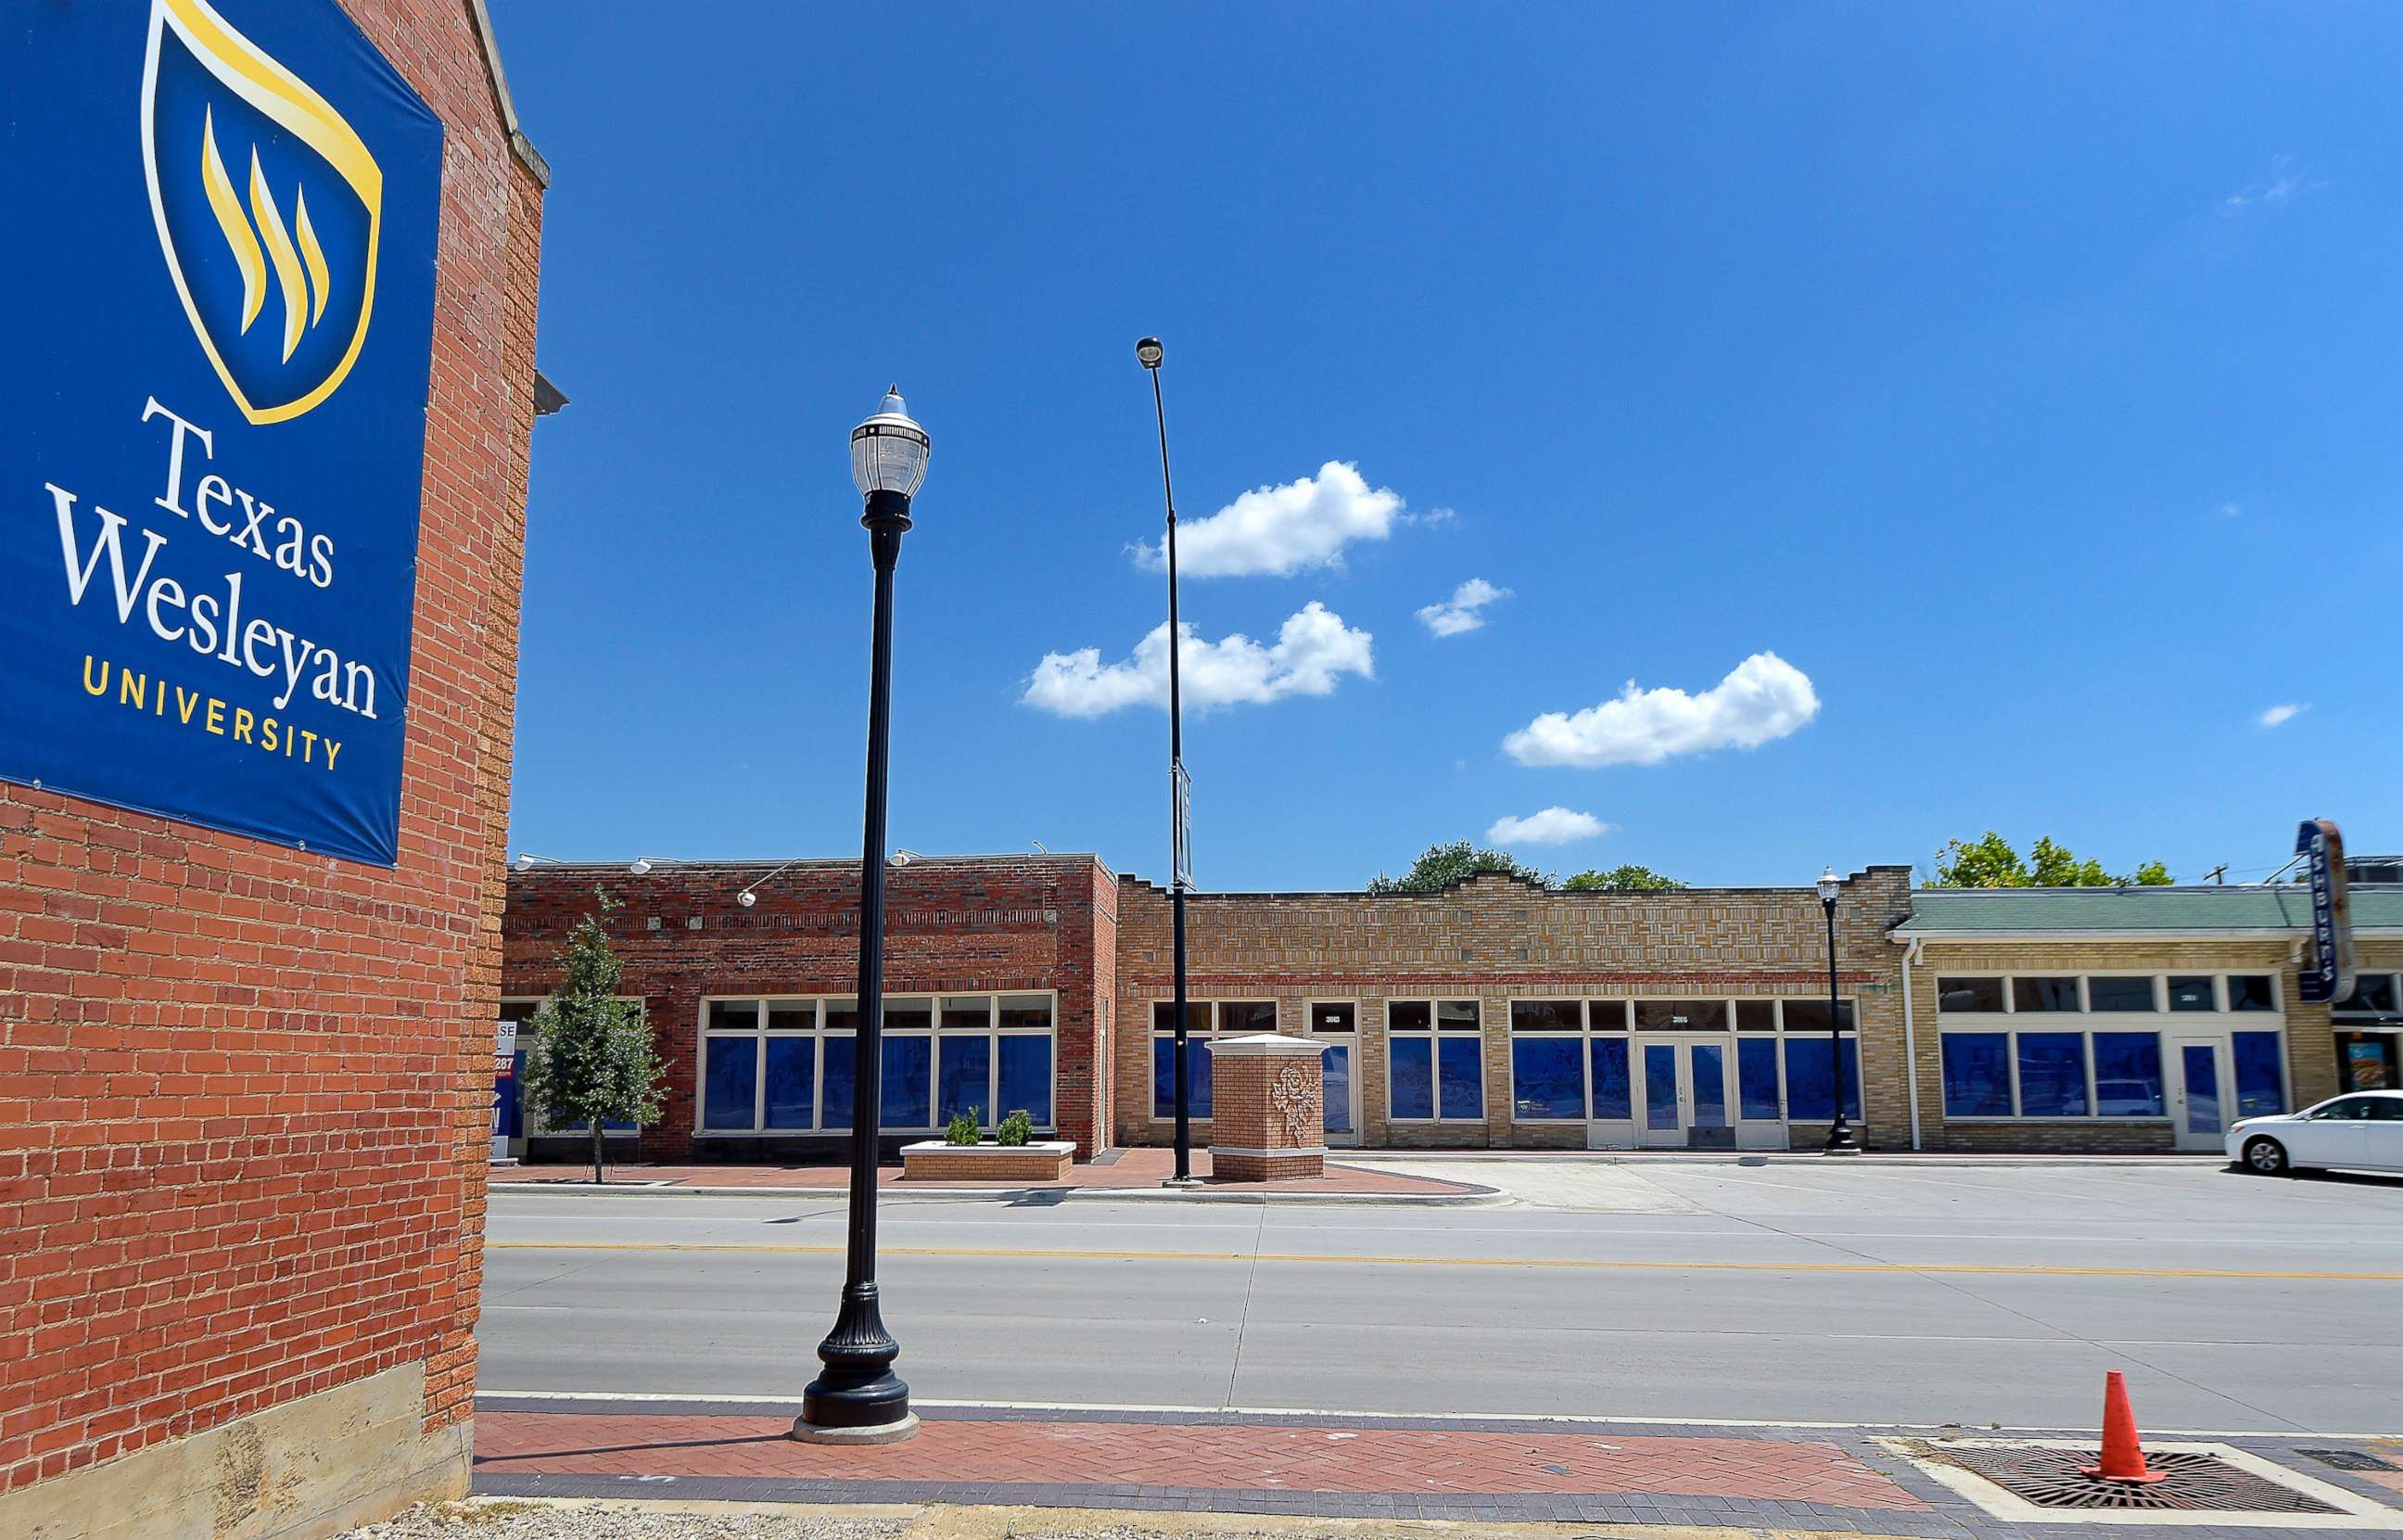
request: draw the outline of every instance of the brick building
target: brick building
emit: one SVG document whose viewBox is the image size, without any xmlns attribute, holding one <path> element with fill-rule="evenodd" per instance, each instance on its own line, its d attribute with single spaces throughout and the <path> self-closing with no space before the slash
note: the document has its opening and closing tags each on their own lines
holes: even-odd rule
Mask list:
<svg viewBox="0 0 2403 1540">
<path fill-rule="evenodd" d="M 519 132 L 481 5 L 465 0 L 349 0 L 343 9 L 442 121 L 441 199 L 396 867 L 359 864 L 18 784 L 0 784 L 0 1533 L 11 1535 L 314 1535 L 467 1488 L 477 1315 L 530 432 L 535 413 L 534 340 L 545 164 Z"/>
<path fill-rule="evenodd" d="M 1563 894 L 1490 873 L 1434 894 L 1194 894 L 1188 901 L 1194 1137 L 1211 1139 L 1213 1042 L 1271 1030 L 1320 1044 L 1329 1146 L 1810 1149 L 1824 1141 L 1835 1101 L 1825 911 L 1812 888 Z M 2354 890 L 2363 983 L 2336 1011 L 2300 1005 L 2295 978 L 2308 934 L 2308 897 L 2294 888 L 1914 891 L 1907 868 L 1884 865 L 1845 878 L 1837 903 L 1836 958 L 1847 1106 L 1867 1145 L 1890 1149 L 2159 1151 L 2215 1148 L 2220 1123 L 2262 1108 L 2299 1106 L 2381 1075 L 2403 1032 L 2403 888 Z M 887 1143 L 924 1136 L 971 1106 L 986 1123 L 1021 1105 L 1087 1157 L 1112 1145 L 1165 1144 L 1173 1131 L 1170 898 L 1163 889 L 1082 855 L 919 858 L 889 871 Z M 505 944 L 504 1010 L 522 1020 L 552 984 L 567 932 L 601 886 L 624 902 L 612 925 L 630 992 L 645 999 L 670 1073 L 666 1115 L 619 1147 L 655 1159 L 747 1159 L 836 1154 L 849 1123 L 857 935 L 854 863 L 542 867 L 512 876 Z"/>
</svg>

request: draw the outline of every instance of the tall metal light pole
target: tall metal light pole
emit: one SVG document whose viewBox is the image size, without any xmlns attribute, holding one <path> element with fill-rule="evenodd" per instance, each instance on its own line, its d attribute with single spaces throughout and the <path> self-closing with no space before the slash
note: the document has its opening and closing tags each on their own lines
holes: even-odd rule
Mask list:
<svg viewBox="0 0 2403 1540">
<path fill-rule="evenodd" d="M 1841 883 L 1828 867 L 1815 886 L 1823 906 L 1827 924 L 1831 1057 L 1833 1068 L 1834 1114 L 1825 1150 L 1829 1154 L 1850 1155 L 1859 1153 L 1846 1113 L 1848 1080 L 1842 1047 L 1836 945 L 1835 914 Z"/>
<path fill-rule="evenodd" d="M 875 577 L 863 848 L 860 881 L 860 931 L 846 1274 L 836 1323 L 818 1349 L 824 1370 L 808 1387 L 791 1436 L 813 1442 L 879 1443 L 909 1437 L 918 1427 L 906 1383 L 891 1371 L 899 1349 L 882 1321 L 875 1265 L 882 1057 L 884 884 L 893 580 L 903 534 L 911 527 L 910 498 L 922 484 L 930 452 L 930 437 L 909 414 L 896 386 L 889 390 L 880 410 L 854 430 L 851 442 L 854 480 L 866 499 L 862 524 L 868 530 Z"/>
<path fill-rule="evenodd" d="M 1189 783 L 1181 757 L 1180 629 L 1176 565 L 1176 515 L 1174 501 L 1160 372 L 1164 352 L 1157 338 L 1143 338 L 1136 345 L 1136 358 L 1149 374 L 1154 393 L 1166 510 L 1165 555 L 1168 583 L 1168 667 L 1170 698 L 1172 811 L 1172 874 L 1174 1000 L 1173 1078 L 1174 1108 L 1174 1172 L 1165 1185 L 1187 1185 L 1195 1182 L 1190 1170 L 1190 1095 L 1188 1034 L 1187 935 L 1185 897 L 1189 884 L 1188 817 Z"/>
</svg>

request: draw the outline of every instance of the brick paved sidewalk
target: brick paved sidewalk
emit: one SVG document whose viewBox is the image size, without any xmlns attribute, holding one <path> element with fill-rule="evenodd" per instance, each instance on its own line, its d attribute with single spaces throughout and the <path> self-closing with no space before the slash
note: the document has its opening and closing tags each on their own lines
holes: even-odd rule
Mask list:
<svg viewBox="0 0 2403 1540">
<path fill-rule="evenodd" d="M 663 1165 L 626 1162 L 604 1166 L 610 1184 L 649 1184 L 672 1187 L 770 1190 L 840 1191 L 848 1185 L 849 1168 L 840 1162 L 769 1166 Z M 1474 1197 L 1490 1190 L 1461 1183 L 1344 1164 L 1330 1158 L 1323 1177 L 1269 1182 L 1223 1182 L 1214 1177 L 1207 1151 L 1192 1151 L 1192 1171 L 1203 1179 L 1205 1191 L 1448 1198 Z M 1174 1169 L 1171 1150 L 1148 1147 L 1110 1151 L 1106 1163 L 1076 1165 L 1068 1181 L 1057 1183 L 992 1182 L 904 1183 L 898 1163 L 880 1167 L 880 1186 L 903 1194 L 912 1191 L 1097 1189 L 1118 1191 L 1157 1190 Z M 494 1169 L 493 1185 L 590 1186 L 590 1165 L 543 1164 Z"/>
<path fill-rule="evenodd" d="M 1682 1525 L 1920 1537 L 1924 1540 L 2024 1540 L 2025 1529 L 1998 1520 L 1882 1443 L 1877 1430 L 1673 1425 L 1498 1419 L 923 1407 L 920 1434 L 900 1445 L 861 1448 L 799 1444 L 785 1437 L 795 1406 L 487 1396 L 477 1403 L 475 1487 L 480 1495 L 835 1504 L 924 1504 L 1163 1510 L 1368 1519 Z M 2256 1452 L 2390 1501 L 2385 1482 L 2320 1470 L 2298 1447 L 2249 1439 Z M 2145 1540 L 2205 1540 L 2211 1515 L 2195 1514 L 2198 1524 L 2147 1527 Z M 2300 1519 L 2286 1537 L 2344 1535 Z"/>
</svg>

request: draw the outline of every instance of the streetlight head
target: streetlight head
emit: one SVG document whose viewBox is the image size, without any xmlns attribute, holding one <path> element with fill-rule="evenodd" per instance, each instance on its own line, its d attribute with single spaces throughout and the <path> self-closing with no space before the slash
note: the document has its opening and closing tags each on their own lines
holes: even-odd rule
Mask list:
<svg viewBox="0 0 2403 1540">
<path fill-rule="evenodd" d="M 1840 881 L 1828 867 L 1816 883 L 1816 891 L 1823 904 L 1832 905 L 1837 899 L 1840 891 Z"/>
<path fill-rule="evenodd" d="M 629 866 L 629 871 L 634 875 L 647 874 L 653 867 L 653 862 L 647 857 L 639 857 Z"/>
<path fill-rule="evenodd" d="M 853 470 L 855 485 L 864 495 L 884 491 L 912 497 L 923 482 L 930 453 L 930 437 L 909 414 L 896 386 L 890 387 L 877 413 L 857 425 L 851 437 Z"/>
<path fill-rule="evenodd" d="M 1157 369 L 1163 360 L 1163 350 L 1159 339 L 1146 337 L 1137 342 L 1135 351 L 1139 363 L 1147 369 Z"/>
<path fill-rule="evenodd" d="M 749 888 L 737 893 L 737 901 L 740 906 L 748 909 L 756 904 L 756 894 Z"/>
<path fill-rule="evenodd" d="M 515 869 L 521 872 L 531 869 L 535 863 L 535 857 L 527 853 L 521 853 L 517 856 L 512 864 Z"/>
</svg>

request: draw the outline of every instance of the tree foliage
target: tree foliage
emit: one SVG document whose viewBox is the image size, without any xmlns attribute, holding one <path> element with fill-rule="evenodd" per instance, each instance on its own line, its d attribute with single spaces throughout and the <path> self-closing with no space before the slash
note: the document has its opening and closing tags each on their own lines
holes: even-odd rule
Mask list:
<svg viewBox="0 0 2403 1540">
<path fill-rule="evenodd" d="M 658 1056 L 642 1004 L 618 998 L 623 968 L 610 947 L 602 920 L 619 906 L 603 890 L 596 890 L 597 912 L 587 913 L 574 928 L 561 956 L 563 980 L 532 1020 L 536 1049 L 527 1055 L 526 1092 L 552 1129 L 589 1128 L 595 1183 L 603 1182 L 604 1123 L 609 1120 L 655 1121 L 663 1107 L 665 1065 Z"/>
<path fill-rule="evenodd" d="M 1965 888 L 2169 885 L 2173 880 L 2163 862 L 2146 862 L 2128 875 L 2113 876 L 2095 858 L 2081 859 L 2048 836 L 2036 839 L 2025 858 L 1997 832 L 1991 829 L 1977 840 L 1950 839 L 1938 855 L 1936 874 L 1926 886 Z"/>
<path fill-rule="evenodd" d="M 1461 840 L 1429 846 L 1399 879 L 1380 872 L 1366 890 L 1372 895 L 1411 894 L 1436 892 L 1484 871 L 1516 876 L 1541 886 L 1551 886 L 1549 875 L 1521 863 L 1507 852 L 1476 848 L 1470 841 Z"/>
<path fill-rule="evenodd" d="M 1645 866 L 1634 864 L 1623 864 L 1608 870 L 1590 869 L 1574 874 L 1560 884 L 1562 890 L 1571 892 L 1624 891 L 1681 891 L 1688 886 L 1684 882 L 1659 873 Z"/>
</svg>

